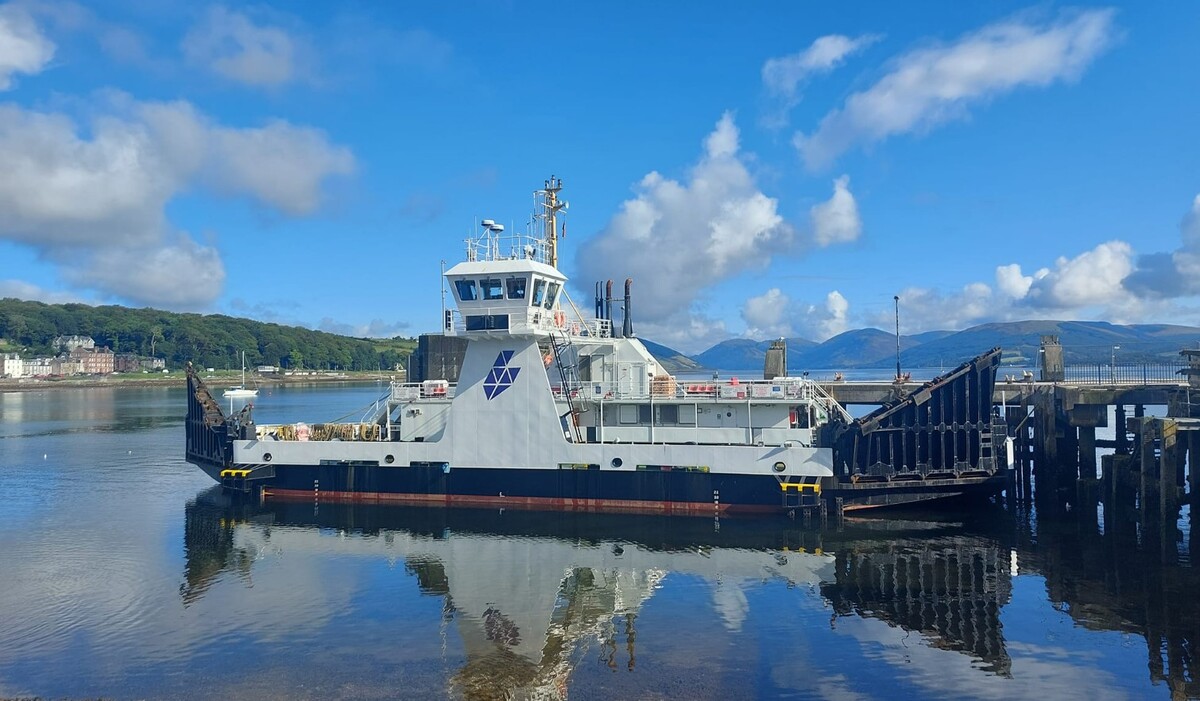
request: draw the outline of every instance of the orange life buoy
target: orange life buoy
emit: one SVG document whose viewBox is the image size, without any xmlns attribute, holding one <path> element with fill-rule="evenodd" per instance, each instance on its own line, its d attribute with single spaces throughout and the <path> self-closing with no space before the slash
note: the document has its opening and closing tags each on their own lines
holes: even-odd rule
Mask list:
<svg viewBox="0 0 1200 701">
<path fill-rule="evenodd" d="M 566 322 L 566 316 L 564 311 L 560 309 L 554 312 L 554 322 L 557 327 L 561 329 L 565 326 Z"/>
</svg>

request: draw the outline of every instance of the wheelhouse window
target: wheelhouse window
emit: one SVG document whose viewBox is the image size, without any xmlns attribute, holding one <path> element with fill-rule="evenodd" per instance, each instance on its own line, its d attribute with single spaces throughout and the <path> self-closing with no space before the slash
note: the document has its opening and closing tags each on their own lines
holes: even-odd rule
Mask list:
<svg viewBox="0 0 1200 701">
<path fill-rule="evenodd" d="M 546 281 L 542 279 L 535 279 L 532 298 L 531 299 L 531 306 L 537 307 L 542 305 L 544 301 L 546 292 Z"/>
<path fill-rule="evenodd" d="M 498 300 L 504 298 L 504 289 L 501 279 L 482 279 L 480 283 L 483 299 L 488 300 Z"/>
<path fill-rule="evenodd" d="M 523 277 L 511 277 L 506 280 L 507 293 L 508 299 L 522 299 L 526 298 L 527 279 Z"/>
<path fill-rule="evenodd" d="M 478 300 L 478 291 L 474 280 L 455 280 L 455 289 L 460 300 L 465 302 Z"/>
<path fill-rule="evenodd" d="M 560 286 L 558 282 L 550 282 L 548 288 L 547 295 L 543 305 L 547 309 L 553 308 Z"/>
</svg>

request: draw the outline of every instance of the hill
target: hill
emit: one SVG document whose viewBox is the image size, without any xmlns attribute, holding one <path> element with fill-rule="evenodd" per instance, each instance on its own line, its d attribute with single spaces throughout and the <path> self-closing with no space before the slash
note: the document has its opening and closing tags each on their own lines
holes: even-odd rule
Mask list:
<svg viewBox="0 0 1200 701">
<path fill-rule="evenodd" d="M 1032 320 L 983 324 L 960 331 L 933 331 L 901 337 L 901 364 L 905 367 L 953 367 L 993 347 L 1003 347 L 1005 364 L 1036 365 L 1042 335 L 1057 335 L 1064 350 L 1064 361 L 1069 364 L 1109 364 L 1115 355 L 1118 364 L 1178 362 L 1180 349 L 1200 347 L 1200 328 L 1166 324 L 1118 325 L 1105 322 Z M 889 332 L 871 328 L 849 331 L 818 344 L 802 339 L 789 339 L 789 372 L 817 369 L 882 368 L 893 367 L 895 362 L 895 336 Z M 769 342 L 746 339 L 731 339 L 717 344 L 692 358 L 705 368 L 746 370 L 761 368 Z"/>
<path fill-rule="evenodd" d="M 299 327 L 282 325 L 220 315 L 181 314 L 146 308 L 136 309 L 118 306 L 91 306 L 80 304 L 50 304 L 6 298 L 0 300 L 0 339 L 4 339 L 7 350 L 20 352 L 24 355 L 53 355 L 59 351 L 52 345 L 57 336 L 76 335 L 88 336 L 117 353 L 129 352 L 166 359 L 169 367 L 180 367 L 189 360 L 203 367 L 240 368 L 240 353 L 245 351 L 247 365 L 272 365 L 288 368 L 375 370 L 402 364 L 416 342 L 408 339 L 358 339 Z"/>
<path fill-rule="evenodd" d="M 766 353 L 772 340 L 759 341 L 748 339 L 729 339 L 713 346 L 692 358 L 703 368 L 717 370 L 737 370 L 762 369 Z M 816 345 L 813 341 L 801 338 L 788 338 L 787 342 L 789 351 L 788 364 L 790 369 L 798 367 L 796 360 L 797 354 Z"/>
<path fill-rule="evenodd" d="M 1057 335 L 1063 348 L 1065 362 L 1069 364 L 1090 363 L 1111 363 L 1115 352 L 1117 363 L 1150 363 L 1179 361 L 1179 349 L 1196 346 L 1200 339 L 1200 328 L 1172 325 L 1117 325 L 1105 322 L 1087 322 L 1035 320 L 1030 321 L 984 324 L 918 346 L 902 353 L 902 363 L 915 366 L 953 365 L 991 347 L 999 346 L 1004 349 L 1004 363 L 1036 365 L 1041 335 Z"/>
<path fill-rule="evenodd" d="M 688 372 L 698 369 L 699 365 L 695 360 L 672 348 L 643 339 L 639 339 L 656 360 L 670 373 Z"/>
</svg>

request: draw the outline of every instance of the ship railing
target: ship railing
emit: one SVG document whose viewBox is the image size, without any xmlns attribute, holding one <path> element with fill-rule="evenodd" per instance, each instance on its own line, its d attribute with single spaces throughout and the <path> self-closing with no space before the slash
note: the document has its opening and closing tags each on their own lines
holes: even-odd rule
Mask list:
<svg viewBox="0 0 1200 701">
<path fill-rule="evenodd" d="M 485 229 L 481 235 L 467 240 L 466 255 L 468 261 L 497 261 L 526 259 L 548 264 L 548 248 L 545 240 L 526 234 L 508 233 Z"/>
<path fill-rule="evenodd" d="M 581 398 L 587 400 L 620 400 L 693 399 L 701 401 L 794 401 L 798 403 L 812 403 L 825 409 L 828 414 L 838 413 L 844 417 L 849 416 L 837 401 L 814 382 L 805 378 L 777 378 L 773 380 L 740 380 L 736 378 L 721 380 L 682 380 L 670 375 L 658 375 L 640 383 L 628 380 L 605 382 L 583 380 L 569 385 L 553 384 L 552 390 L 557 398 Z"/>
<path fill-rule="evenodd" d="M 418 383 L 407 383 L 391 382 L 390 401 L 395 402 L 401 402 L 417 400 L 444 400 L 448 401 L 454 398 L 456 390 L 456 384 L 443 380 L 428 380 Z"/>
</svg>

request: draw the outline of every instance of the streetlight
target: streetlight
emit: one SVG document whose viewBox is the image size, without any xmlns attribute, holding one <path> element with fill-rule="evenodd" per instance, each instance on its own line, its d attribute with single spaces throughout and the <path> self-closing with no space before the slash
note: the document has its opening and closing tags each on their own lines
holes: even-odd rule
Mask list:
<svg viewBox="0 0 1200 701">
<path fill-rule="evenodd" d="M 898 307 L 899 295 L 894 295 L 895 309 L 896 333 L 896 381 L 901 382 L 900 346 L 899 317 Z"/>
<path fill-rule="evenodd" d="M 1115 376 L 1115 352 L 1120 349 L 1120 345 L 1113 345 L 1110 366 L 1110 373 L 1111 383 L 1114 384 L 1116 383 Z"/>
</svg>

